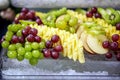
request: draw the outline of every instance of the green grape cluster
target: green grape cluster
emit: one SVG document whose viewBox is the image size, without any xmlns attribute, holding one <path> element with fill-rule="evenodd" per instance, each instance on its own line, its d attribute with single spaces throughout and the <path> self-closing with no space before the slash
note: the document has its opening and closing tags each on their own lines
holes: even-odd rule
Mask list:
<svg viewBox="0 0 120 80">
<path fill-rule="evenodd" d="M 23 61 L 25 59 L 29 60 L 29 62 L 31 65 L 35 65 L 37 64 L 39 59 L 43 59 L 44 57 L 42 51 L 43 48 L 45 48 L 45 42 L 46 41 L 42 40 L 38 42 L 33 41 L 35 42 L 30 42 L 25 39 L 27 38 L 25 38 L 24 42 L 20 42 L 19 38 L 23 36 L 24 36 L 22 32 L 24 29 L 28 29 L 22 25 L 24 24 L 12 24 L 8 26 L 8 30 L 5 35 L 5 38 L 1 45 L 2 45 L 2 47 L 7 49 L 8 50 L 7 53 L 7 57 L 11 59 L 17 59 L 19 61 Z M 14 40 L 13 37 L 13 36 L 15 36 Z M 19 42 L 16 42 L 17 41 Z"/>
</svg>

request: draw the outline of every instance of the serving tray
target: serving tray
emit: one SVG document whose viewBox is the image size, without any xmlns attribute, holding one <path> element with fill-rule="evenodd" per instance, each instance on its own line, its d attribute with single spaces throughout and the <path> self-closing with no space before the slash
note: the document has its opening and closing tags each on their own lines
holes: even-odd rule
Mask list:
<svg viewBox="0 0 120 80">
<path fill-rule="evenodd" d="M 86 61 L 84 64 L 82 64 L 78 62 L 74 62 L 74 61 L 67 58 L 63 58 L 62 55 L 59 59 L 55 60 L 51 59 L 47 59 L 39 60 L 39 62 L 36 66 L 32 66 L 25 60 L 21 61 L 23 62 L 18 62 L 17 60 L 13 59 L 12 60 L 5 57 L 7 56 L 5 55 L 7 50 L 3 49 L 2 50 L 0 56 L 0 65 L 3 79 L 23 79 L 23 80 L 27 79 L 27 80 L 31 79 L 35 80 L 39 79 L 40 80 L 47 79 L 51 80 L 56 79 L 66 79 L 71 80 L 75 79 L 83 80 L 81 79 L 87 80 L 85 79 L 96 80 L 102 79 L 111 80 L 120 80 L 120 62 L 116 61 L 114 58 L 110 60 L 105 59 L 104 55 L 92 55 L 86 52 L 84 52 Z M 62 7 L 75 8 L 79 7 L 82 8 L 86 8 L 90 7 L 95 6 L 107 7 L 110 6 L 114 8 L 120 8 L 120 3 L 115 1 L 120 1 L 120 0 L 90 0 L 92 1 L 86 0 L 74 0 L 74 4 L 73 1 L 73 0 L 35 0 L 29 0 L 29 4 L 27 0 L 11 0 L 11 3 L 16 7 L 23 7 L 34 8 L 38 10 L 45 11 L 50 10 L 48 9 L 43 9 L 46 8 L 58 8 Z M 86 5 L 81 5 L 84 1 L 84 4 L 86 1 Z M 108 1 L 108 3 L 106 5 L 104 1 Z M 66 1 L 67 3 L 67 4 L 63 2 Z M 95 2 L 97 3 L 99 4 L 95 4 Z M 91 5 L 89 4 L 90 2 L 91 4 Z M 35 1 L 34 3 L 32 2 Z M 37 3 L 40 2 L 42 3 Z M 112 5 L 115 4 L 114 6 Z M 56 1 L 56 3 L 54 2 Z M 46 2 L 48 3 L 45 3 Z M 43 3 L 45 4 L 42 4 Z M 42 9 L 39 9 L 40 8 Z"/>
<path fill-rule="evenodd" d="M 69 79 L 101 79 L 114 80 L 120 80 L 120 63 L 114 59 L 110 60 L 106 60 L 104 56 L 102 55 L 91 55 L 86 52 L 85 53 L 86 62 L 83 64 L 78 63 L 80 62 L 75 62 L 66 58 L 60 57 L 59 59 L 55 60 L 51 59 L 47 59 L 39 60 L 39 61 L 38 65 L 34 66 L 32 66 L 25 60 L 21 62 L 16 61 L 18 60 L 12 59 L 12 60 L 5 57 L 6 50 L 4 48 L 1 53 L 1 55 L 0 59 L 2 59 L 0 65 L 2 69 L 2 75 L 3 79 L 36 79 Z"/>
</svg>

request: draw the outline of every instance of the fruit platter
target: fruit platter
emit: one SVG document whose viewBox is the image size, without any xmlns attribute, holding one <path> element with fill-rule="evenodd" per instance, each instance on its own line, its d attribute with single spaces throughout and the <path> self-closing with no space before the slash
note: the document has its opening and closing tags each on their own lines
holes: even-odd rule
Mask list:
<svg viewBox="0 0 120 80">
<path fill-rule="evenodd" d="M 20 13 L 17 14 L 12 24 L 11 24 L 7 27 L 7 31 L 1 40 L 1 45 L 3 48 L 3 50 L 1 54 L 1 66 L 3 71 L 2 72 L 3 75 L 8 77 L 8 76 L 12 78 L 12 75 L 17 75 L 21 79 L 20 75 L 25 76 L 33 75 L 37 75 L 37 78 L 40 78 L 40 75 L 56 75 L 55 73 L 59 73 L 57 75 L 76 75 L 80 76 L 78 75 L 84 75 L 81 73 L 88 73 L 85 75 L 97 75 L 97 74 L 102 76 L 107 75 L 118 76 L 119 78 L 120 72 L 120 18 L 120 10 L 118 10 L 111 8 L 92 7 L 85 10 L 80 8 L 76 9 L 70 9 L 63 7 L 64 8 L 57 9 L 53 9 L 46 12 L 36 11 L 31 9 L 23 8 L 22 8 Z M 69 74 L 64 72 L 64 71 L 71 69 L 73 73 L 75 69 L 76 74 L 70 74 L 71 70 L 70 70 Z M 43 72 L 44 71 L 51 71 L 51 73 L 49 72 L 45 73 L 41 73 L 41 68 Z M 20 73 L 16 74 L 15 72 L 17 69 Z M 8 67 L 13 69 L 9 71 Z"/>
</svg>

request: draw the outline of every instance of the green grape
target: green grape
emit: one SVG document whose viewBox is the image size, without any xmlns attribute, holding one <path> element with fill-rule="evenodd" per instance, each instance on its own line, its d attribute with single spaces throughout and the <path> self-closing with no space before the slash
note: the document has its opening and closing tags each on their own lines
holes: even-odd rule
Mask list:
<svg viewBox="0 0 120 80">
<path fill-rule="evenodd" d="M 26 59 L 31 59 L 32 57 L 32 53 L 30 52 L 26 52 L 24 56 Z"/>
<path fill-rule="evenodd" d="M 71 33 L 75 33 L 75 28 L 71 27 L 70 26 L 69 30 Z"/>
<path fill-rule="evenodd" d="M 41 49 L 45 48 L 45 42 L 43 41 L 39 43 L 39 48 Z"/>
<path fill-rule="evenodd" d="M 9 25 L 8 28 L 9 31 L 13 31 L 14 27 L 11 25 Z"/>
<path fill-rule="evenodd" d="M 56 17 L 57 17 L 66 13 L 67 11 L 67 9 L 65 8 L 63 8 L 57 11 L 56 12 Z"/>
<path fill-rule="evenodd" d="M 72 17 L 69 15 L 65 15 L 64 18 L 64 19 L 67 23 L 70 19 Z"/>
<path fill-rule="evenodd" d="M 56 27 L 60 29 L 65 29 L 67 27 L 67 23 L 64 21 L 58 21 L 60 22 L 56 22 Z"/>
<path fill-rule="evenodd" d="M 26 51 L 25 52 L 25 48 L 21 47 L 20 46 L 17 50 L 18 54 L 23 55 L 24 55 Z"/>
<path fill-rule="evenodd" d="M 72 17 L 69 21 L 69 25 L 71 26 L 75 26 L 78 22 L 78 19 L 76 17 Z"/>
<path fill-rule="evenodd" d="M 31 42 L 31 47 L 34 49 L 38 49 L 39 47 L 39 43 L 35 42 L 33 42 L 32 44 Z"/>
<path fill-rule="evenodd" d="M 38 59 L 34 58 L 31 58 L 29 61 L 30 64 L 34 66 L 38 64 Z"/>
<path fill-rule="evenodd" d="M 25 51 L 29 51 L 28 52 L 32 50 L 32 48 L 30 44 L 26 44 L 28 45 L 25 45 Z"/>
<path fill-rule="evenodd" d="M 22 36 L 22 30 L 18 30 L 16 34 L 18 35 L 16 36 Z"/>
<path fill-rule="evenodd" d="M 12 51 L 16 50 L 16 45 L 15 44 L 11 44 L 8 46 L 8 50 Z"/>
<path fill-rule="evenodd" d="M 49 24 L 50 27 L 55 27 L 55 22 L 53 21 L 52 20 Z"/>
<path fill-rule="evenodd" d="M 25 42 L 25 45 L 31 45 L 31 42 L 27 42 L 29 41 Z"/>
<path fill-rule="evenodd" d="M 44 57 L 43 53 L 41 51 L 40 54 L 39 59 L 43 59 Z"/>
<path fill-rule="evenodd" d="M 17 43 L 15 44 L 17 49 L 23 46 L 22 45 L 21 43 Z"/>
<path fill-rule="evenodd" d="M 8 48 L 8 47 L 10 43 L 7 41 L 3 41 L 2 44 L 3 49 L 4 48 Z"/>
<path fill-rule="evenodd" d="M 17 25 L 13 25 L 13 28 L 15 28 L 11 31 L 16 32 L 20 29 L 20 26 L 16 24 Z"/>
<path fill-rule="evenodd" d="M 30 24 L 36 24 L 36 22 L 34 21 L 23 20 L 19 20 L 21 24 L 29 25 Z"/>
<path fill-rule="evenodd" d="M 13 34 L 13 32 L 11 31 L 7 31 L 6 35 L 5 36 L 5 40 L 7 41 L 11 41 Z"/>
<path fill-rule="evenodd" d="M 32 52 L 32 56 L 35 58 L 39 58 L 40 54 L 40 51 L 38 50 L 33 50 Z"/>
<path fill-rule="evenodd" d="M 57 20 L 56 19 L 55 15 L 51 14 L 47 14 L 46 16 L 46 20 L 49 22 Z"/>
<path fill-rule="evenodd" d="M 19 54 L 17 54 L 17 60 L 20 61 L 24 60 L 24 56 L 23 56 Z"/>
<path fill-rule="evenodd" d="M 17 52 L 15 51 L 8 51 L 7 54 L 8 58 L 13 59 L 17 57 Z"/>
</svg>

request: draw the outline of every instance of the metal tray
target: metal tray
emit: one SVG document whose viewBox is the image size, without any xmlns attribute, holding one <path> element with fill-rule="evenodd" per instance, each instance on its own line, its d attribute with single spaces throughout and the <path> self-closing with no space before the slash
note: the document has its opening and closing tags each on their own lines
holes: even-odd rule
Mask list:
<svg viewBox="0 0 120 80">
<path fill-rule="evenodd" d="M 91 55 L 86 52 L 85 53 L 86 62 L 83 64 L 78 63 L 80 62 L 75 62 L 66 58 L 60 57 L 61 58 L 57 60 L 47 59 L 39 60 L 39 62 L 37 66 L 32 66 L 25 60 L 21 62 L 18 62 L 18 61 L 14 59 L 15 60 L 11 60 L 7 58 L 6 59 L 5 52 L 6 54 L 6 50 L 3 49 L 1 53 L 1 55 L 0 59 L 1 63 L 0 65 L 2 69 L 2 75 L 3 79 L 29 79 L 27 80 L 31 79 L 35 80 L 36 79 L 42 79 L 40 80 L 47 79 L 80 79 L 98 79 L 115 80 L 120 80 L 120 62 L 119 62 L 114 59 L 110 60 L 106 60 L 104 56 L 102 55 Z"/>
</svg>

